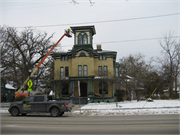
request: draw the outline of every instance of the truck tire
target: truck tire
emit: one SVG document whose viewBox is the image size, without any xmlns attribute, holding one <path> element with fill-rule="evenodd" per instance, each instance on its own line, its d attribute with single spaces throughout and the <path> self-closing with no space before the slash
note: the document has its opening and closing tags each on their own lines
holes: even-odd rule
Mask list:
<svg viewBox="0 0 180 135">
<path fill-rule="evenodd" d="M 18 116 L 19 114 L 19 109 L 17 107 L 13 107 L 12 109 L 11 107 L 11 115 L 14 116 Z"/>
<path fill-rule="evenodd" d="M 50 113 L 52 117 L 58 117 L 60 113 L 59 109 L 57 107 L 53 107 L 52 109 L 51 107 Z"/>
</svg>

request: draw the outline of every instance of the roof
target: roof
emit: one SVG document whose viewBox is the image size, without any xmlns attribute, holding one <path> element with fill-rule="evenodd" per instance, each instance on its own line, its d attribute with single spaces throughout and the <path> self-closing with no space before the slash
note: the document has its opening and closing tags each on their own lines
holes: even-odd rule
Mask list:
<svg viewBox="0 0 180 135">
<path fill-rule="evenodd" d="M 103 50 L 101 51 L 97 51 L 97 53 L 116 53 L 118 52 L 114 51 Z"/>
<path fill-rule="evenodd" d="M 13 87 L 9 84 L 5 84 L 5 88 L 8 89 L 14 90 L 17 89 Z"/>
<path fill-rule="evenodd" d="M 91 29 L 92 29 L 92 35 L 96 34 L 95 28 L 94 25 L 90 25 L 92 26 L 80 26 L 70 27 L 73 31 L 74 32 L 76 30 Z"/>
</svg>

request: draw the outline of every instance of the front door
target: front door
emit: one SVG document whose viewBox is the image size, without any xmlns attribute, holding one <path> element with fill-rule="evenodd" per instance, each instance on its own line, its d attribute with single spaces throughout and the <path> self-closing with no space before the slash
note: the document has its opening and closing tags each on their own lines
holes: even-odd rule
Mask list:
<svg viewBox="0 0 180 135">
<path fill-rule="evenodd" d="M 80 83 L 80 87 L 81 97 L 87 97 L 87 83 Z"/>
</svg>

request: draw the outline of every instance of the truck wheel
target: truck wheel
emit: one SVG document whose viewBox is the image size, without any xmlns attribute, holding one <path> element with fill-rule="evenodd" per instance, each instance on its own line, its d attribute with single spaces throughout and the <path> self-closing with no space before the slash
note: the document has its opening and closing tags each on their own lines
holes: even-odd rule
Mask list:
<svg viewBox="0 0 180 135">
<path fill-rule="evenodd" d="M 64 113 L 65 112 L 61 112 L 59 116 L 62 116 Z"/>
<path fill-rule="evenodd" d="M 51 116 L 54 117 L 58 117 L 60 113 L 59 109 L 55 107 L 53 107 L 50 111 Z"/>
<path fill-rule="evenodd" d="M 13 107 L 11 110 L 11 115 L 14 116 L 18 116 L 19 114 L 19 109 L 17 107 Z"/>
</svg>

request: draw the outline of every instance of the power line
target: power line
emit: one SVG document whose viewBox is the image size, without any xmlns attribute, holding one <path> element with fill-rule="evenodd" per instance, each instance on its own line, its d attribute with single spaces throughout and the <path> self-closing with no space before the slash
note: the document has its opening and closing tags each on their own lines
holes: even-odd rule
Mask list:
<svg viewBox="0 0 180 135">
<path fill-rule="evenodd" d="M 126 21 L 136 20 L 145 19 L 155 18 L 164 17 L 176 15 L 179 15 L 180 13 L 174 13 L 172 14 L 167 14 L 163 15 L 151 16 L 144 17 L 132 18 L 123 19 L 111 20 L 100 21 L 90 22 L 74 23 L 64 24 L 51 25 L 37 26 L 25 26 L 28 27 L 50 27 L 65 26 L 75 25 L 86 24 L 90 24 L 94 23 L 92 24 L 99 23 L 106 23 L 111 22 Z M 26 28 L 24 27 L 15 27 L 18 28 Z"/>
<path fill-rule="evenodd" d="M 164 37 L 159 37 L 161 38 L 150 38 L 140 39 L 126 40 L 112 41 L 103 42 L 93 43 L 94 44 L 103 44 L 112 43 L 125 42 L 130 42 L 139 41 L 152 40 L 157 40 L 164 39 Z M 64 46 L 59 46 L 61 47 L 74 46 L 72 45 L 62 45 Z M 180 37 L 180 36 L 174 36 L 172 37 L 170 38 L 176 38 Z"/>
<path fill-rule="evenodd" d="M 140 39 L 128 40 L 114 41 L 103 42 L 95 43 L 93 44 L 100 44 L 103 43 L 101 44 L 111 43 L 124 42 L 128 42 L 139 41 L 152 40 L 157 40 L 164 39 L 164 37 L 160 37 L 162 38 L 152 38 Z M 174 36 L 172 37 L 170 38 L 176 38 L 180 37 L 180 36 Z"/>
</svg>

